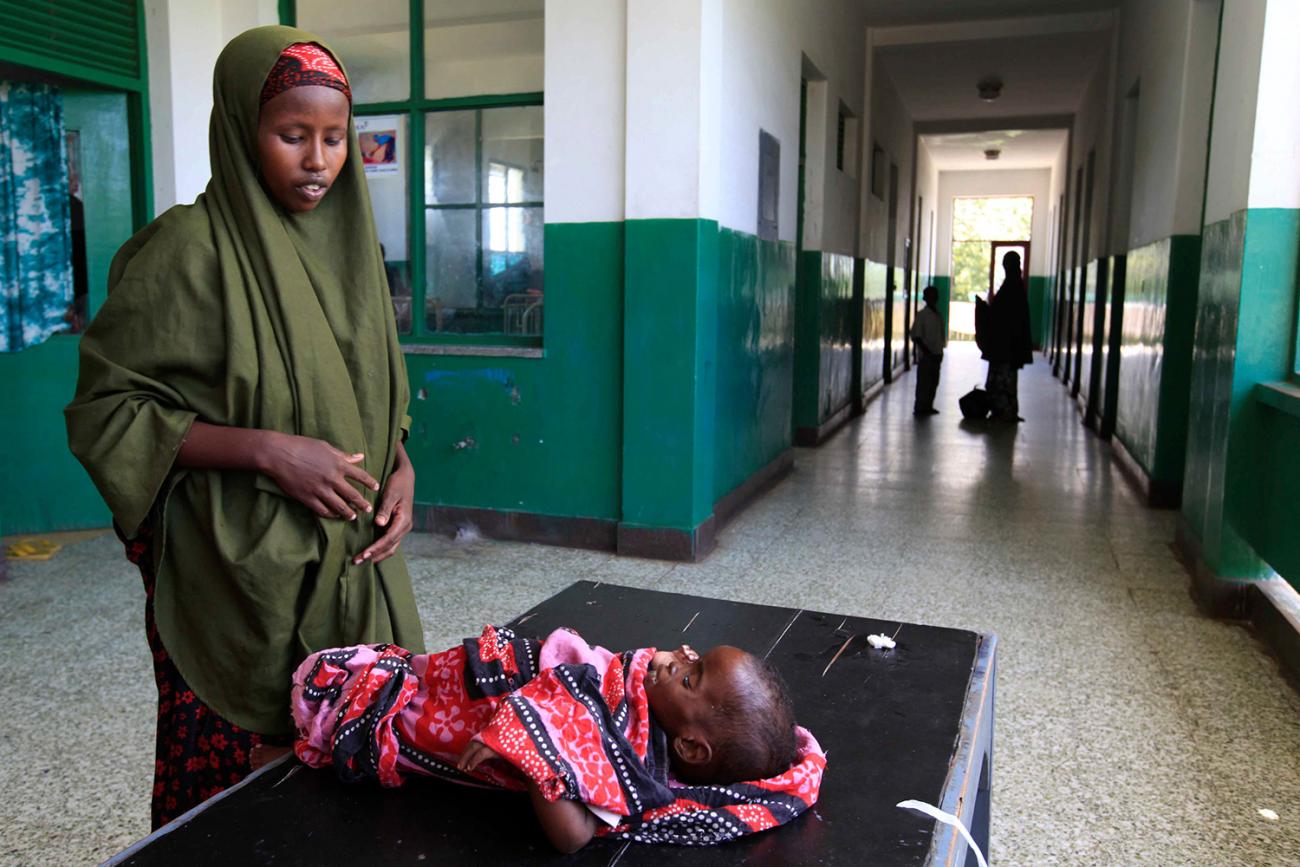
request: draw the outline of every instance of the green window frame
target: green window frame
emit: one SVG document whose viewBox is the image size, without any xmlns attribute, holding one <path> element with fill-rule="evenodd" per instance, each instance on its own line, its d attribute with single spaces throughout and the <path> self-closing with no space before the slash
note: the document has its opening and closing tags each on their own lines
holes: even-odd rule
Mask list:
<svg viewBox="0 0 1300 867">
<path fill-rule="evenodd" d="M 424 0 L 409 0 L 409 89 L 407 99 L 357 104 L 353 107 L 354 116 L 399 115 L 404 117 L 407 130 L 404 156 L 407 167 L 408 280 L 411 288 L 411 330 L 398 336 L 406 346 L 487 347 L 539 349 L 543 346 L 543 335 L 513 335 L 493 332 L 473 333 L 453 333 L 432 331 L 428 326 L 426 307 L 427 285 L 426 224 L 429 211 L 476 209 L 477 276 L 480 292 L 483 281 L 483 262 L 482 213 L 489 207 L 543 207 L 542 201 L 512 202 L 507 205 L 485 203 L 483 185 L 482 111 L 486 109 L 534 106 L 543 106 L 542 91 L 432 99 L 424 99 Z M 475 110 L 476 201 L 471 204 L 426 204 L 424 160 L 426 114 L 465 110 Z M 296 0 L 278 0 L 280 22 L 285 25 L 296 26 Z"/>
</svg>

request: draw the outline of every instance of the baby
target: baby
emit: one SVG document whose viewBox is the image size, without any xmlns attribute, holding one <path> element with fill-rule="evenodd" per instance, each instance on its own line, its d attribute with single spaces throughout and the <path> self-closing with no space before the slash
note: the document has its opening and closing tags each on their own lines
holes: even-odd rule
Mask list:
<svg viewBox="0 0 1300 867">
<path fill-rule="evenodd" d="M 825 758 L 812 736 L 795 724 L 791 702 L 781 678 L 769 664 L 737 648 L 722 645 L 701 655 L 685 644 L 670 652 L 648 648 L 617 654 L 587 644 L 575 633 L 561 628 L 540 642 L 489 625 L 480 637 L 440 653 L 415 655 L 387 644 L 325 650 L 308 657 L 293 677 L 293 711 L 299 734 L 294 751 L 309 766 L 333 765 L 344 780 L 372 777 L 385 785 L 399 785 L 408 772 L 527 791 L 544 831 L 556 848 L 572 853 L 598 834 L 639 841 L 705 845 L 786 823 L 816 801 Z"/>
</svg>

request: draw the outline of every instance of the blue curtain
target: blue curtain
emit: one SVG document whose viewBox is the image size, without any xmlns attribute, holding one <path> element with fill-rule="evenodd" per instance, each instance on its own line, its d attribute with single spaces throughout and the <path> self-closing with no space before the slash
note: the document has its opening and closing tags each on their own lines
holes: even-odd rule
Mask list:
<svg viewBox="0 0 1300 867">
<path fill-rule="evenodd" d="M 0 352 L 13 352 L 42 342 L 52 334 L 67 329 L 67 318 L 73 299 L 72 247 L 66 146 L 61 96 L 57 88 L 47 85 L 0 81 Z"/>
</svg>

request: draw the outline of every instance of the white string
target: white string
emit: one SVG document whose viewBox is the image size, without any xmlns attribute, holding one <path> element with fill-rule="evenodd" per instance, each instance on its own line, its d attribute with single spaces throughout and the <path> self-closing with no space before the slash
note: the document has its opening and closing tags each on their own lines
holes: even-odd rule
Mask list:
<svg viewBox="0 0 1300 867">
<path fill-rule="evenodd" d="M 906 800 L 895 805 L 900 808 L 913 810 L 924 814 L 940 822 L 956 828 L 967 844 L 974 852 L 980 867 L 988 867 L 984 855 L 966 827 L 958 817 L 919 800 Z"/>
</svg>

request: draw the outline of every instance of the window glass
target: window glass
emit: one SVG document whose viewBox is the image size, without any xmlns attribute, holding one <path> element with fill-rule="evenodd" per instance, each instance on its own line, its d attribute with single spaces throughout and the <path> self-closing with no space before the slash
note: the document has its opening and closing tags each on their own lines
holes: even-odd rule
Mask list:
<svg viewBox="0 0 1300 867">
<path fill-rule="evenodd" d="M 348 73 L 355 104 L 400 100 L 409 98 L 410 61 L 409 0 L 367 0 L 363 3 L 352 0 L 296 0 L 297 26 L 321 36 L 338 55 Z"/>
<path fill-rule="evenodd" d="M 426 261 L 426 321 L 430 331 L 459 333 L 500 330 L 492 327 L 491 317 L 479 315 L 477 268 L 478 247 L 476 209 L 430 209 L 426 215 L 427 256 Z"/>
<path fill-rule="evenodd" d="M 485 191 L 486 201 L 491 203 L 540 202 L 543 197 L 543 110 L 541 106 L 527 106 L 483 111 L 482 128 Z M 505 186 L 495 192 L 507 197 L 495 196 L 491 172 L 495 170 L 504 172 L 507 168 L 511 170 L 508 178 L 514 186 Z"/>
<path fill-rule="evenodd" d="M 544 172 L 541 107 L 531 106 L 428 114 L 426 165 L 427 273 L 426 326 L 435 333 L 488 333 L 541 336 L 544 297 L 543 210 L 541 206 Z"/>
<path fill-rule="evenodd" d="M 411 295 L 409 238 L 407 140 L 407 115 L 359 116 L 355 118 L 359 148 L 365 169 L 376 228 L 381 245 L 399 333 L 411 333 Z"/>
<path fill-rule="evenodd" d="M 484 209 L 483 236 L 483 251 L 482 302 L 485 307 L 502 309 L 502 321 L 499 330 L 509 334 L 541 335 L 540 314 L 544 297 L 543 218 L 542 209 L 537 207 L 496 207 Z M 535 313 L 525 318 L 525 312 L 534 309 Z"/>
<path fill-rule="evenodd" d="M 459 0 L 424 0 L 424 53 L 425 97 L 431 99 L 476 95 L 533 92 L 543 90 L 543 51 L 544 47 L 543 0 L 476 0 L 471 5 Z"/>
<path fill-rule="evenodd" d="M 433 112 L 426 116 L 425 171 L 425 200 L 427 205 L 476 204 L 475 176 L 476 172 L 476 127 L 478 111 Z"/>
</svg>

